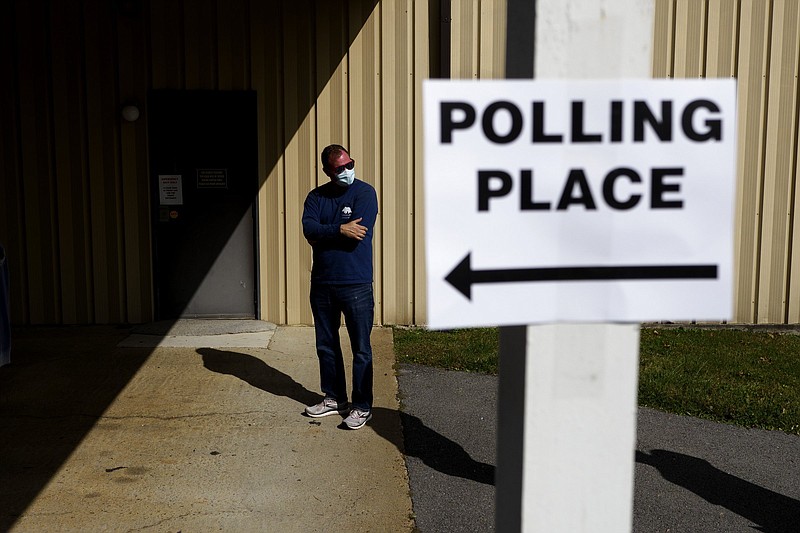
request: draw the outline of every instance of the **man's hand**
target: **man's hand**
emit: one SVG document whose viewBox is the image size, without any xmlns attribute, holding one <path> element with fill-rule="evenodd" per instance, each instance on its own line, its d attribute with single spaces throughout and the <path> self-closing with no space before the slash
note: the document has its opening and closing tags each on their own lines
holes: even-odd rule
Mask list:
<svg viewBox="0 0 800 533">
<path fill-rule="evenodd" d="M 355 239 L 359 241 L 363 240 L 366 235 L 368 228 L 359 224 L 358 224 L 363 218 L 358 218 L 340 226 L 340 233 L 344 236 L 350 238 Z"/>
</svg>

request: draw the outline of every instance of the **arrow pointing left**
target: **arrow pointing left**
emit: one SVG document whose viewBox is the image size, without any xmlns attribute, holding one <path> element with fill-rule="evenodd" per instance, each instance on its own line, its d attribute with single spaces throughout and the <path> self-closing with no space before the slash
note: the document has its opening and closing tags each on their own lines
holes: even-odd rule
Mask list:
<svg viewBox="0 0 800 533">
<path fill-rule="evenodd" d="M 478 270 L 471 269 L 471 252 L 461 261 L 444 279 L 471 301 L 471 285 L 481 283 L 502 283 L 548 281 L 612 281 L 635 280 L 706 279 L 716 279 L 718 275 L 718 265 L 652 265 L 542 267 L 534 268 Z"/>
</svg>

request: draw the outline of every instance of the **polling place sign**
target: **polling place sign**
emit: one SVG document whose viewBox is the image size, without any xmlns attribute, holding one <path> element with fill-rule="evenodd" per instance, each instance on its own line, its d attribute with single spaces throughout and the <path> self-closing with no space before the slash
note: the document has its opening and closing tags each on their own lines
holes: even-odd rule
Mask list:
<svg viewBox="0 0 800 533">
<path fill-rule="evenodd" d="M 424 82 L 424 168 L 428 322 L 431 328 L 515 325 L 554 322 L 635 322 L 661 320 L 723 320 L 731 317 L 735 172 L 736 93 L 735 79 L 690 80 L 537 81 L 525 80 L 472 81 L 430 80 Z"/>
</svg>

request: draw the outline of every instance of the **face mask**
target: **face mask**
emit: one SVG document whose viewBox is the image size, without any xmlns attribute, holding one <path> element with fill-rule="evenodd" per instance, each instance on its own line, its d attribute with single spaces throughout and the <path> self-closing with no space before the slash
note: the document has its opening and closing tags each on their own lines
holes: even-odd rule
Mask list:
<svg viewBox="0 0 800 533">
<path fill-rule="evenodd" d="M 350 186 L 353 182 L 355 178 L 355 169 L 345 169 L 340 173 L 336 175 L 335 183 L 340 186 L 345 187 Z"/>
</svg>

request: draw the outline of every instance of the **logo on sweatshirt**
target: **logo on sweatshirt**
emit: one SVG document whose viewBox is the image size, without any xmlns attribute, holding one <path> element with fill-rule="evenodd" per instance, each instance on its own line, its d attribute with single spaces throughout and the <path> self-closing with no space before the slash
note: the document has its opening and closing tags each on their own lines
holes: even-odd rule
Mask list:
<svg viewBox="0 0 800 533">
<path fill-rule="evenodd" d="M 342 217 L 345 218 L 350 218 L 352 215 L 352 210 L 350 206 L 344 206 L 342 209 Z"/>
</svg>

